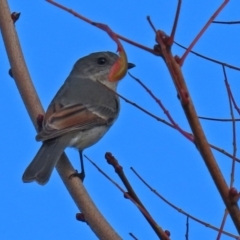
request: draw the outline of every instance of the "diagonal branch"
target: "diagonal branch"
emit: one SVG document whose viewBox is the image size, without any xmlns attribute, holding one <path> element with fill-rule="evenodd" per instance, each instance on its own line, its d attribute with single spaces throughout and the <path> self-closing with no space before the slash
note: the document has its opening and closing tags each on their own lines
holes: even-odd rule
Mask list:
<svg viewBox="0 0 240 240">
<path fill-rule="evenodd" d="M 170 49 L 165 43 L 168 37 L 165 33 L 161 31 L 157 31 L 157 35 L 156 39 L 158 43 L 164 60 L 168 68 L 177 91 L 180 98 L 181 104 L 193 133 L 194 137 L 195 143 L 209 171 L 222 198 L 239 233 L 240 233 L 240 215 L 239 208 L 236 202 L 232 203 L 229 198 L 229 189 L 227 184 L 218 165 L 210 148 L 203 130 L 198 118 L 196 111 L 194 106 L 184 78 L 180 67 L 178 63 L 171 53 Z"/>
<path fill-rule="evenodd" d="M 216 231 L 220 231 L 220 229 L 214 226 L 209 223 L 202 220 L 192 215 L 175 205 L 167 199 L 147 182 L 133 167 L 130 167 L 130 168 L 133 172 L 147 188 L 151 191 L 157 196 L 165 203 L 171 207 L 172 208 L 176 210 L 180 213 L 184 215 L 188 218 L 192 219 L 192 220 L 197 222 L 204 226 L 214 230 Z M 240 240 L 240 238 L 237 236 L 229 232 L 223 231 L 221 232 L 226 235 L 235 239 Z"/>
<path fill-rule="evenodd" d="M 192 50 L 190 52 L 195 55 L 199 57 L 215 63 L 220 65 L 223 66 L 239 71 L 240 71 L 240 68 L 236 66 L 232 65 L 229 64 L 215 59 L 211 58 L 199 53 Z M 175 41 L 174 42 L 175 44 L 180 47 L 184 49 L 186 49 L 188 48 L 184 46 Z"/>
<path fill-rule="evenodd" d="M 224 0 L 222 4 L 219 7 L 209 19 L 207 22 L 198 34 L 190 45 L 185 52 L 181 58 L 180 62 L 179 63 L 182 67 L 182 65 L 188 54 L 192 49 L 194 46 L 204 33 L 212 22 L 217 16 L 221 11 L 227 4 L 230 1 L 228 0 Z"/>
<path fill-rule="evenodd" d="M 20 45 L 11 17 L 10 11 L 6 0 L 0 0 L 0 27 L 3 39 L 11 67 L 13 76 L 29 115 L 36 129 L 37 127 L 36 119 L 39 114 L 43 114 L 44 111 L 32 82 L 21 50 Z M 101 239 L 121 239 L 104 218 L 95 206 L 87 192 L 78 178 L 69 179 L 69 176 L 75 171 L 65 154 L 63 154 L 56 167 L 57 170 L 71 196 L 79 209 L 84 215 L 89 225 L 95 234 Z"/>
<path fill-rule="evenodd" d="M 170 123 L 163 119 L 153 114 L 142 107 L 126 98 L 113 90 L 104 85 L 103 86 L 107 88 L 108 88 L 108 90 L 113 92 L 127 103 L 135 107 L 149 116 L 153 118 L 159 122 L 161 122 L 165 124 L 169 127 L 174 128 L 172 129 L 178 130 L 174 124 Z M 209 142 L 209 146 L 219 152 L 220 152 L 228 157 L 232 159 L 233 157 L 234 156 L 224 150 L 210 143 Z M 183 135 L 183 136 L 187 137 L 187 139 L 194 143 L 194 139 L 192 133 L 186 132 L 185 130 L 181 130 L 181 132 Z M 150 89 L 149 89 L 144 85 L 144 88 L 147 89 L 148 94 L 150 91 Z M 240 158 L 236 158 L 234 159 L 238 162 L 240 162 Z M 142 86 L 143 84 L 139 79 L 138 79 L 139 83 L 140 81 Z M 154 99 L 157 100 L 155 96 L 154 95 Z M 132 76 L 129 72 L 128 74 L 131 76 Z M 98 82 L 101 84 L 102 84 L 100 81 Z M 164 108 L 165 110 L 165 107 Z M 166 110 L 167 112 L 167 109 Z"/>
<path fill-rule="evenodd" d="M 85 155 L 83 156 L 89 161 L 90 161 L 93 166 L 102 174 L 113 184 L 123 193 L 123 195 L 125 198 L 130 200 L 140 211 L 148 221 L 150 223 L 158 237 L 162 240 L 169 240 L 168 234 L 164 231 L 163 230 L 155 221 L 138 198 L 135 193 L 133 194 L 134 191 L 133 190 L 129 183 L 126 185 L 128 185 L 128 189 L 126 190 L 129 190 L 129 186 L 132 190 L 129 192 L 130 191 L 125 191 L 121 186 L 112 179 L 103 171 L 98 167 L 96 163 L 93 162 L 90 158 Z"/>
<path fill-rule="evenodd" d="M 45 0 L 49 3 L 67 12 L 68 12 L 78 18 L 92 25 L 101 29 L 97 24 L 89 19 L 78 13 L 52 0 Z M 156 55 L 160 55 L 157 52 L 150 48 L 135 42 L 116 33 L 114 33 L 118 38 L 126 42 L 142 49 Z"/>
</svg>

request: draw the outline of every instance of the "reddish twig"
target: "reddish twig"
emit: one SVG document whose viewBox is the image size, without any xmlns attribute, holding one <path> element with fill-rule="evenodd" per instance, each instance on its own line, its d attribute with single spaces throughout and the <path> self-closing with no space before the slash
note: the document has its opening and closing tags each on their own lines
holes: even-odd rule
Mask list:
<svg viewBox="0 0 240 240">
<path fill-rule="evenodd" d="M 153 188 L 140 176 L 135 169 L 131 167 L 130 169 L 134 172 L 134 173 L 144 184 L 150 190 L 156 195 L 163 201 L 168 205 L 171 207 L 184 215 L 206 227 L 208 227 L 216 231 L 219 231 L 219 228 L 216 227 L 195 217 L 189 214 L 180 208 L 179 208 L 173 204 L 165 198 L 158 192 Z M 225 231 L 222 232 L 222 233 L 233 238 L 240 240 L 240 237 Z"/>
<path fill-rule="evenodd" d="M 168 111 L 167 110 L 163 105 L 161 102 L 152 92 L 141 80 L 128 73 L 131 77 L 139 83 L 150 95 L 160 106 L 169 119 L 171 123 L 171 124 L 167 122 L 168 127 L 169 126 L 180 132 L 184 136 L 189 140 L 194 143 L 194 139 L 192 134 L 187 132 L 179 127 L 172 118 Z M 230 154 L 225 152 L 225 151 L 209 143 L 209 146 L 214 149 L 218 151 L 231 158 L 234 156 Z M 130 101 L 125 98 L 117 93 L 114 94 L 118 95 L 121 98 L 128 102 L 130 104 L 131 104 L 138 108 L 139 106 L 134 103 L 134 104 Z M 160 121 L 163 122 L 165 125 L 166 123 L 166 122 Z M 240 162 L 239 160 L 235 160 L 239 162 Z M 156 117 L 155 115 L 154 118 Z"/>
<path fill-rule="evenodd" d="M 108 164 L 112 165 L 115 171 L 116 172 L 123 183 L 131 197 L 140 205 L 144 208 L 145 208 L 144 206 L 133 189 L 126 176 L 121 165 L 119 165 L 118 161 L 116 159 L 112 154 L 113 153 L 107 152 L 105 155 L 105 159 L 107 160 Z"/>
<path fill-rule="evenodd" d="M 124 189 L 112 179 L 104 172 L 98 167 L 96 163 L 93 162 L 90 158 L 85 155 L 83 156 L 90 162 L 91 162 L 94 167 L 102 174 L 113 184 L 122 192 L 125 198 L 130 200 L 140 211 L 148 221 L 152 223 L 153 225 L 158 226 L 158 230 L 157 232 L 155 231 L 159 238 L 165 240 L 169 240 L 168 236 L 166 234 L 161 228 L 155 221 L 151 216 L 148 211 L 133 198 L 129 192 L 124 191 Z"/>
<path fill-rule="evenodd" d="M 199 57 L 207 60 L 221 65 L 221 66 L 224 65 L 226 67 L 237 70 L 238 71 L 240 71 L 240 68 L 223 62 L 219 61 L 209 57 L 203 55 L 192 50 L 191 49 L 190 53 L 194 54 Z M 157 31 L 155 27 L 150 18 L 150 16 L 147 16 L 147 19 L 151 27 L 154 31 L 156 34 L 157 32 Z M 182 45 L 175 41 L 173 41 L 176 45 L 186 50 L 188 49 L 188 48 Z M 159 55 L 161 55 L 161 51 L 160 53 L 159 48 L 157 48 L 157 50 L 159 53 Z"/>
<path fill-rule="evenodd" d="M 118 93 L 107 87 L 109 90 L 113 92 L 127 103 L 135 107 L 149 116 L 153 118 L 159 122 L 161 122 L 172 128 L 176 130 L 176 128 L 172 124 L 161 118 L 153 114 L 142 107 L 126 98 Z M 209 146 L 213 149 L 214 149 L 219 152 L 220 152 L 226 156 L 232 159 L 233 156 L 229 153 L 222 149 L 210 143 L 209 142 Z M 238 158 L 236 158 L 236 161 L 240 163 L 240 159 Z M 185 131 L 187 133 L 185 134 L 189 136 L 192 134 Z M 187 139 L 194 143 L 193 139 Z M 102 86 L 106 87 L 105 85 Z M 99 82 L 100 84 L 102 83 L 100 82 Z"/>
<path fill-rule="evenodd" d="M 187 55 L 185 53 L 181 60 L 174 58 L 169 47 L 166 43 L 168 36 L 162 31 L 157 31 L 156 42 L 157 40 L 159 50 L 168 68 L 177 91 L 180 98 L 181 104 L 194 136 L 195 143 L 204 161 L 225 204 L 238 231 L 240 234 L 240 215 L 239 208 L 236 202 L 233 204 L 229 198 L 229 189 L 224 177 L 212 152 L 207 141 L 205 134 L 200 123 L 193 103 L 180 67 L 181 63 Z M 227 3 L 229 1 L 225 0 L 225 1 L 209 21 L 213 19 Z M 194 42 L 195 43 L 196 41 L 203 32 L 209 24 L 206 24 L 202 31 L 198 35 Z M 190 46 L 186 52 L 191 50 L 191 46 Z"/>
<path fill-rule="evenodd" d="M 50 0 L 46 0 L 47 2 L 52 4 L 61 9 L 68 12 L 78 18 L 86 22 L 99 28 L 99 26 L 95 24 L 97 23 L 91 20 L 76 12 L 71 9 L 68 8 L 54 1 Z M 151 53 L 155 55 L 160 55 L 157 52 L 150 48 L 135 42 L 120 35 L 114 32 L 114 33 L 117 37 L 118 38 L 130 44 L 142 49 Z"/>
<path fill-rule="evenodd" d="M 119 177 L 123 183 L 127 190 L 129 195 L 150 215 L 145 207 L 138 197 L 131 185 L 126 176 L 123 170 L 122 166 L 120 166 L 118 162 L 114 156 L 109 152 L 108 151 L 105 155 L 105 159 L 107 160 L 108 164 L 112 165 Z M 149 219 L 145 217 L 145 214 L 144 216 L 153 229 L 157 235 L 161 235 L 162 234 L 157 232 L 159 231 L 159 226 L 154 224 L 156 223 L 155 222 L 149 221 Z"/>
<path fill-rule="evenodd" d="M 129 75 L 144 88 L 149 95 L 154 99 L 166 115 L 168 119 L 176 130 L 177 130 L 189 140 L 193 142 L 194 142 L 194 140 L 193 135 L 188 133 L 179 127 L 179 126 L 173 119 L 169 112 L 162 103 L 152 92 L 144 83 L 137 78 L 133 76 L 133 75 L 128 72 Z"/>
<path fill-rule="evenodd" d="M 178 63 L 182 66 L 184 61 L 188 54 L 192 49 L 197 42 L 209 26 L 212 22 L 217 16 L 226 5 L 229 1 L 230 0 L 224 0 L 224 1 L 211 17 L 209 19 L 205 25 L 195 38 L 181 58 L 180 62 Z"/>
</svg>

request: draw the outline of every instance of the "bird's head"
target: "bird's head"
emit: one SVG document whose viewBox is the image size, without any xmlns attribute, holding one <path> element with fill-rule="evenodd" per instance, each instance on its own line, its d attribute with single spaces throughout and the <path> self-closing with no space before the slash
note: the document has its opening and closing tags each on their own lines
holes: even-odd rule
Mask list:
<svg viewBox="0 0 240 240">
<path fill-rule="evenodd" d="M 90 79 L 94 81 L 99 81 L 111 88 L 115 89 L 119 80 L 120 80 L 125 76 L 127 69 L 129 69 L 135 66 L 135 65 L 131 63 L 127 63 L 127 67 L 121 65 L 122 63 L 121 59 L 120 58 L 117 54 L 110 52 L 97 52 L 89 55 L 80 59 L 76 62 L 72 71 L 72 73 L 83 76 L 85 76 Z"/>
</svg>

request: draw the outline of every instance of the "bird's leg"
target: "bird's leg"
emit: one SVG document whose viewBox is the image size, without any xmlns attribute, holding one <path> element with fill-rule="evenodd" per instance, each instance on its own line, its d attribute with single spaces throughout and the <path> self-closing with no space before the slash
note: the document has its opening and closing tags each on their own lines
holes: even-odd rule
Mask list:
<svg viewBox="0 0 240 240">
<path fill-rule="evenodd" d="M 82 183 L 85 177 L 85 172 L 84 168 L 83 155 L 81 150 L 79 150 L 80 161 L 81 167 L 81 174 L 80 172 L 79 176 L 82 181 Z"/>
<path fill-rule="evenodd" d="M 85 172 L 84 168 L 83 155 L 81 150 L 79 150 L 80 162 L 81 167 L 81 171 L 79 174 L 77 171 L 69 176 L 69 178 L 76 177 L 80 178 L 82 182 L 83 182 L 83 181 L 85 177 Z"/>
</svg>

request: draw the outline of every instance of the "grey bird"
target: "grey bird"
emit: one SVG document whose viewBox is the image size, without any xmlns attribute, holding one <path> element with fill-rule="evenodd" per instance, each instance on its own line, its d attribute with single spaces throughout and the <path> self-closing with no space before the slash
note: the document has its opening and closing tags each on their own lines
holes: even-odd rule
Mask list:
<svg viewBox="0 0 240 240">
<path fill-rule="evenodd" d="M 66 147 L 73 147 L 79 149 L 82 170 L 81 175 L 83 179 L 85 175 L 83 165 L 82 152 L 85 148 L 89 147 L 99 141 L 117 119 L 120 109 L 118 96 L 113 92 L 108 89 L 109 88 L 115 91 L 119 81 L 112 81 L 109 78 L 110 71 L 119 58 L 117 54 L 110 52 L 96 52 L 82 58 L 76 62 L 70 74 L 51 102 L 44 117 L 41 130 L 36 137 L 36 141 L 43 141 L 42 145 L 34 158 L 25 171 L 22 178 L 23 182 L 30 182 L 35 181 L 42 185 L 47 183 L 55 166 Z M 128 69 L 134 67 L 134 64 L 128 63 Z"/>
</svg>

